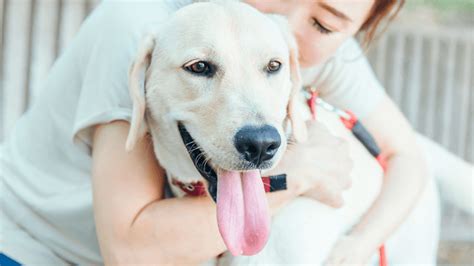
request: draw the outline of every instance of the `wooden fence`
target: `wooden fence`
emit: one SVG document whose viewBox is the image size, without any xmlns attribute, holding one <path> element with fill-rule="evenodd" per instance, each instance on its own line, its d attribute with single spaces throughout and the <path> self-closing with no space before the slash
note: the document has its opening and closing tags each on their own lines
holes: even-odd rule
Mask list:
<svg viewBox="0 0 474 266">
<path fill-rule="evenodd" d="M 369 51 L 369 58 L 377 75 L 383 83 L 391 96 L 398 104 L 411 123 L 418 131 L 435 140 L 456 154 L 471 162 L 474 162 L 474 143 L 473 139 L 474 131 L 474 28 L 433 28 L 415 29 L 411 28 L 395 27 L 379 41 L 375 47 Z"/>
</svg>

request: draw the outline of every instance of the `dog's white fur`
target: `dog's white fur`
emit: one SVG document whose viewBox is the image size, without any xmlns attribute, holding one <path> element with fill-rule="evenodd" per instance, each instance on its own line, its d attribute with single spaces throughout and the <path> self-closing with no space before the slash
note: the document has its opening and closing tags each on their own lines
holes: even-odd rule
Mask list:
<svg viewBox="0 0 474 266">
<path fill-rule="evenodd" d="M 296 44 L 279 19 L 272 19 L 243 4 L 225 2 L 193 4 L 178 11 L 159 29 L 158 34 L 146 37 L 130 72 L 130 91 L 134 104 L 131 128 L 127 142 L 127 149 L 132 149 L 135 142 L 148 131 L 152 134 L 156 156 L 169 175 L 184 182 L 203 181 L 189 157 L 177 129 L 177 121 L 182 122 L 210 159 L 214 167 L 234 169 L 238 166 L 238 155 L 233 145 L 232 137 L 242 126 L 268 124 L 278 129 L 282 139 L 286 139 L 284 126 L 290 121 L 293 133 L 300 140 L 306 138 L 304 118 L 306 108 L 298 92 L 301 86 L 296 53 Z M 381 171 L 377 164 L 357 141 L 347 131 L 336 116 L 320 110 L 318 118 L 337 136 L 347 139 L 351 144 L 351 152 L 355 165 L 353 173 L 355 182 L 347 194 L 345 208 L 334 210 L 313 200 L 297 199 L 279 213 L 273 220 L 271 237 L 265 249 L 255 257 L 225 257 L 229 264 L 275 262 L 322 262 L 334 242 L 353 225 L 369 206 L 376 196 L 381 184 Z M 213 79 L 194 76 L 183 70 L 181 66 L 196 59 L 216 62 L 220 70 Z M 280 73 L 269 76 L 263 70 L 269 60 L 276 58 L 284 64 Z M 285 150 L 286 143 L 284 141 L 273 161 L 275 165 Z M 181 191 L 173 187 L 173 192 L 179 196 L 183 196 Z M 301 252 L 310 245 L 315 252 Z M 206 9 L 206 17 L 198 17 Z"/>
<path fill-rule="evenodd" d="M 293 264 L 304 264 L 319 265 L 323 263 L 334 244 L 341 236 L 348 232 L 370 206 L 377 196 L 380 190 L 382 182 L 382 170 L 377 163 L 366 150 L 351 134 L 342 124 L 337 116 L 322 109 L 318 109 L 318 115 L 317 120 L 323 123 L 335 136 L 345 139 L 350 145 L 350 153 L 354 166 L 351 176 L 352 180 L 352 186 L 344 195 L 345 205 L 339 209 L 334 209 L 311 199 L 305 198 L 298 198 L 282 209 L 273 219 L 270 239 L 264 249 L 257 256 L 245 257 L 233 257 L 229 254 L 222 258 L 219 265 L 259 265 L 267 263 Z M 304 113 L 308 109 L 302 100 L 300 111 Z"/>
<path fill-rule="evenodd" d="M 169 176 L 176 177 L 185 182 L 197 181 L 202 179 L 189 158 L 178 131 L 177 122 L 183 123 L 210 160 L 211 165 L 226 169 L 238 169 L 241 161 L 232 141 L 234 135 L 242 127 L 248 125 L 271 125 L 277 129 L 282 139 L 286 139 L 284 124 L 290 123 L 298 139 L 305 139 L 305 123 L 299 116 L 293 116 L 294 105 L 292 100 L 300 88 L 300 77 L 297 61 L 296 42 L 272 20 L 246 5 L 238 3 L 225 1 L 219 4 L 211 3 L 198 3 L 182 8 L 158 29 L 158 33 L 147 37 L 144 42 L 130 71 L 130 92 L 134 105 L 130 134 L 127 140 L 127 150 L 132 149 L 137 140 L 148 131 L 152 134 L 156 155 Z M 199 60 L 213 61 L 218 67 L 218 71 L 213 79 L 193 75 L 183 70 L 182 66 Z M 268 75 L 264 70 L 271 59 L 276 59 L 282 62 L 282 68 L 278 74 Z M 271 161 L 273 165 L 280 159 L 286 147 L 284 140 L 279 150 Z M 254 36 L 266 36 L 257 41 Z M 233 17 L 226 17 L 231 9 Z M 180 195 L 181 191 L 174 189 L 175 194 Z M 201 16 L 204 9 L 207 16 Z M 144 118 L 148 129 L 145 128 Z"/>
<path fill-rule="evenodd" d="M 168 177 L 176 178 L 184 182 L 203 181 L 190 158 L 184 146 L 177 128 L 177 121 L 182 122 L 210 159 L 213 167 L 236 169 L 239 165 L 239 158 L 231 139 L 242 126 L 268 124 L 277 128 L 282 139 L 286 139 L 287 125 L 291 125 L 292 133 L 300 140 L 304 140 L 306 136 L 304 120 L 309 118 L 307 107 L 298 92 L 301 85 L 297 62 L 296 44 L 280 21 L 263 15 L 246 5 L 232 2 L 218 1 L 214 3 L 198 3 L 185 7 L 178 11 L 152 35 L 146 38 L 130 71 L 130 91 L 134 104 L 131 128 L 127 142 L 127 150 L 132 149 L 137 140 L 148 131 L 152 134 L 154 148 L 158 159 L 167 172 Z M 353 160 L 352 186 L 344 196 L 346 204 L 341 209 L 333 209 L 313 200 L 298 198 L 280 211 L 273 219 L 270 239 L 265 247 L 259 254 L 249 257 L 233 257 L 228 253 L 220 259 L 219 264 L 231 265 L 273 263 L 302 263 L 321 264 L 338 238 L 350 229 L 370 206 L 380 191 L 382 180 L 382 171 L 377 163 L 359 142 L 344 127 L 337 116 L 318 109 L 318 120 L 328 128 L 334 136 L 347 140 L 350 145 L 350 155 Z M 197 60 L 214 61 L 220 69 L 212 79 L 194 76 L 182 69 L 182 65 Z M 277 74 L 269 76 L 263 70 L 270 59 L 276 59 L 282 62 L 282 70 Z M 285 150 L 284 142 L 271 164 L 276 164 Z M 182 191 L 173 187 L 173 192 L 178 196 L 184 196 Z"/>
</svg>

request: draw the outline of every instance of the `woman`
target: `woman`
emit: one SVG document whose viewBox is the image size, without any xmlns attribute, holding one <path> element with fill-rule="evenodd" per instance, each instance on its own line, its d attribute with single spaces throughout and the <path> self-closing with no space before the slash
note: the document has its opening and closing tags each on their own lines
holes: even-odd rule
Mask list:
<svg viewBox="0 0 474 266">
<path fill-rule="evenodd" d="M 145 263 L 195 263 L 205 261 L 226 251 L 216 225 L 215 204 L 208 197 L 163 199 L 164 173 L 156 161 L 148 139 L 143 139 L 130 154 L 124 151 L 130 121 L 131 107 L 126 80 L 128 68 L 135 53 L 141 27 L 148 22 L 156 21 L 192 1 L 165 0 L 146 3 L 104 2 L 84 24 L 75 41 L 53 68 L 40 98 L 25 116 L 21 119 L 0 153 L 5 170 L 5 244 L 1 251 L 24 264 L 44 263 L 48 265 L 104 263 L 108 264 Z M 334 1 L 279 0 L 269 1 L 244 1 L 265 13 L 278 13 L 287 17 L 300 47 L 300 59 L 306 84 L 317 86 L 322 97 L 341 108 L 353 110 L 362 120 L 379 143 L 388 159 L 388 168 L 381 196 L 357 226 L 333 248 L 331 260 L 335 263 L 364 263 L 403 221 L 413 208 L 425 187 L 427 175 L 412 129 L 374 77 L 362 51 L 352 38 L 361 31 L 371 40 L 380 22 L 398 10 L 404 2 L 393 0 Z M 341 206 L 341 193 L 347 182 L 342 175 L 326 176 L 336 183 L 328 189 L 323 179 L 312 186 L 315 191 L 325 190 L 325 196 L 316 199 L 332 206 Z M 421 256 L 424 263 L 433 263 L 437 239 L 437 214 L 434 210 L 426 213 L 417 212 L 433 222 L 433 226 L 424 226 L 432 246 L 424 246 Z M 289 155 L 284 157 L 280 166 L 288 176 L 311 176 L 320 169 L 316 165 L 301 166 Z M 289 190 L 268 195 L 273 212 L 295 197 L 305 193 L 315 195 L 322 194 L 294 189 L 299 184 L 292 184 Z M 311 156 L 316 153 L 317 147 L 299 145 L 294 148 Z M 412 263 L 418 262 L 417 255 L 404 254 L 400 256 Z M 416 240 L 406 244 L 417 245 Z M 403 239 L 403 230 L 398 235 Z"/>
</svg>

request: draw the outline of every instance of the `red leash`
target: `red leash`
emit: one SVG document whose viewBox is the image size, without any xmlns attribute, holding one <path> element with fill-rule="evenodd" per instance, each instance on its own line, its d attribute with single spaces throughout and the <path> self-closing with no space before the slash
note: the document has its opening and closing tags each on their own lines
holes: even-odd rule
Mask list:
<svg viewBox="0 0 474 266">
<path fill-rule="evenodd" d="M 371 135 L 352 112 L 348 111 L 344 111 L 340 110 L 318 98 L 318 92 L 313 88 L 311 87 L 307 90 L 310 94 L 308 101 L 309 106 L 313 120 L 316 120 L 316 106 L 319 105 L 328 110 L 334 112 L 338 114 L 345 127 L 350 130 L 353 134 L 376 159 L 384 171 L 386 171 L 387 164 L 385 159 L 382 155 L 379 147 Z M 379 266 L 386 266 L 388 265 L 385 251 L 385 247 L 383 243 L 379 249 Z"/>
</svg>

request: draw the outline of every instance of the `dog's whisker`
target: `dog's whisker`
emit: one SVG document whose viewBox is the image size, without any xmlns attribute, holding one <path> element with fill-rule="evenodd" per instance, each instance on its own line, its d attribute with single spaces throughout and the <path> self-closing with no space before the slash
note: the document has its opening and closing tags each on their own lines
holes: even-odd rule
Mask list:
<svg viewBox="0 0 474 266">
<path fill-rule="evenodd" d="M 196 140 L 191 140 L 185 144 L 186 146 L 189 145 L 193 145 L 193 144 L 197 145 L 198 144 L 194 141 Z"/>
<path fill-rule="evenodd" d="M 205 158 L 204 154 L 202 153 L 204 152 L 200 152 L 200 153 L 196 158 L 196 164 L 200 165 L 199 164 L 199 160 L 202 158 Z"/>
<path fill-rule="evenodd" d="M 206 152 L 205 151 L 201 151 L 199 155 L 198 155 L 196 159 L 196 162 L 199 166 L 199 160 L 200 162 L 201 158 L 204 158 L 203 163 L 202 165 L 205 166 L 205 163 L 207 159 L 208 161 L 208 156 Z"/>
<path fill-rule="evenodd" d="M 208 154 L 204 151 L 203 152 L 203 153 L 205 157 L 204 163 L 206 163 L 204 165 L 208 163 L 210 160 L 210 158 Z"/>
<path fill-rule="evenodd" d="M 204 169 L 206 169 L 206 167 L 210 161 L 210 158 L 206 158 L 205 162 L 203 166 L 204 166 Z"/>
<path fill-rule="evenodd" d="M 194 147 L 190 150 L 189 151 L 189 152 L 193 152 L 201 149 L 202 148 L 198 146 L 200 145 L 194 144 Z"/>
<path fill-rule="evenodd" d="M 201 166 L 204 166 L 206 159 L 205 155 L 203 154 L 201 154 L 200 158 L 197 159 L 197 163 L 199 166 L 200 162 L 201 160 Z"/>
<path fill-rule="evenodd" d="M 206 155 L 204 161 L 204 165 L 203 163 L 204 167 L 210 160 L 210 158 Z"/>
<path fill-rule="evenodd" d="M 186 147 L 192 146 L 190 147 L 194 146 L 197 146 L 198 148 L 198 146 L 194 140 L 192 141 L 191 141 L 185 144 Z"/>
<path fill-rule="evenodd" d="M 200 150 L 200 147 L 197 146 L 192 149 L 188 151 L 191 152 L 191 153 L 197 150 Z"/>
</svg>

